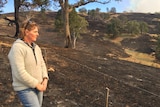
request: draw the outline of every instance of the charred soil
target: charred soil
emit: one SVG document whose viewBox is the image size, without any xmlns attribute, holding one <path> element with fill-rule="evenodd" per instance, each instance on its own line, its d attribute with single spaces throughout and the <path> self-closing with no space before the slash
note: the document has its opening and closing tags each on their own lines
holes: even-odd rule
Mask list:
<svg viewBox="0 0 160 107">
<path fill-rule="evenodd" d="M 44 98 L 43 107 L 105 107 L 108 99 L 108 107 L 159 107 L 160 103 L 160 73 L 160 69 L 131 62 L 120 60 L 119 61 L 118 57 L 128 57 L 129 55 L 124 52 L 124 48 L 135 48 L 141 52 L 140 48 L 135 47 L 131 47 L 130 44 L 133 39 L 128 40 L 122 41 L 122 46 L 116 45 L 116 44 L 106 40 L 107 41 L 102 40 L 102 37 L 96 36 L 84 35 L 82 39 L 77 42 L 77 49 L 67 49 L 62 47 L 63 43 L 57 41 L 63 41 L 63 37 L 57 36 L 53 36 L 53 32 L 45 30 L 43 34 L 47 33 L 45 36 L 41 36 L 36 43 L 42 48 L 42 50 L 45 54 L 44 56 L 47 64 L 48 72 L 50 77 L 47 91 L 44 94 Z M 11 71 L 10 66 L 8 62 L 7 55 L 11 45 L 15 39 L 7 36 L 0 36 L 0 74 L 0 94 L 1 96 L 0 101 L 1 107 L 22 107 L 18 99 L 16 94 L 13 90 L 12 85 Z M 139 40 L 134 39 L 137 43 Z M 147 51 L 141 50 L 145 53 Z M 142 41 L 138 42 L 142 44 Z M 42 28 L 45 26 L 41 26 Z M 106 93 L 109 92 L 109 94 Z"/>
</svg>

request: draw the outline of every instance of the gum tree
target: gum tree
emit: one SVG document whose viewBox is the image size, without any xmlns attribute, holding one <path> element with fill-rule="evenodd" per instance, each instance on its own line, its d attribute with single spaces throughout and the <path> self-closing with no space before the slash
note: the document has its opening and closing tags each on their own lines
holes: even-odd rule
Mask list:
<svg viewBox="0 0 160 107">
<path fill-rule="evenodd" d="M 28 0 L 14 0 L 14 11 L 15 9 L 14 15 L 15 19 L 14 22 L 16 26 L 16 32 L 14 37 L 17 37 L 19 32 L 19 12 L 20 8 L 25 8 L 30 9 L 31 7 L 34 8 L 32 7 L 37 8 L 35 7 L 45 8 L 43 7 L 47 8 L 49 1 L 50 0 L 33 0 L 29 2 Z"/>
<path fill-rule="evenodd" d="M 78 14 L 77 13 L 75 9 L 73 9 L 73 10 L 69 15 L 69 25 L 70 23 L 69 28 L 70 26 L 69 30 L 70 29 L 72 41 L 71 41 L 73 45 L 72 48 L 75 48 L 76 46 L 76 42 L 77 38 L 78 38 L 82 37 L 80 36 L 81 34 L 86 32 L 87 30 L 88 23 L 86 19 L 83 17 L 82 17 Z M 58 32 L 63 33 L 64 31 L 63 27 L 64 25 L 62 17 L 62 13 L 60 9 L 57 13 L 55 20 L 55 26 L 57 27 L 55 27 Z"/>
<path fill-rule="evenodd" d="M 65 48 L 67 48 L 71 47 L 71 38 L 69 23 L 69 15 L 71 11 L 75 8 L 79 8 L 78 7 L 86 5 L 90 3 L 94 3 L 92 2 L 97 3 L 106 4 L 112 2 L 110 1 L 114 1 L 112 0 L 77 0 L 77 2 L 73 4 L 69 4 L 69 0 L 52 0 L 55 2 L 59 3 L 60 6 L 62 11 L 64 24 L 64 34 L 66 38 L 65 39 Z M 120 1 L 122 0 L 113 0 L 115 1 Z"/>
<path fill-rule="evenodd" d="M 0 9 L 0 13 L 4 11 L 1 10 L 2 7 L 3 9 L 4 5 L 9 1 L 7 0 L 0 0 Z"/>
</svg>

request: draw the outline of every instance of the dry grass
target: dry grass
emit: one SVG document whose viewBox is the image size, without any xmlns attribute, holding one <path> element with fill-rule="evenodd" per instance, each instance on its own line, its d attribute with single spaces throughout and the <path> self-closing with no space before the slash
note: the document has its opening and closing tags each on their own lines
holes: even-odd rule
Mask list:
<svg viewBox="0 0 160 107">
<path fill-rule="evenodd" d="M 132 55 L 130 57 L 126 58 L 120 58 L 118 59 L 130 61 L 135 63 L 144 64 L 142 65 L 152 66 L 158 68 L 160 68 L 160 64 L 153 62 L 155 61 L 155 57 L 151 55 L 143 53 L 141 53 L 127 49 L 125 49 L 125 52 L 130 55 Z"/>
<path fill-rule="evenodd" d="M 148 54 L 142 53 L 127 49 L 125 49 L 125 52 L 131 56 L 127 58 L 119 58 L 119 59 L 128 61 L 141 64 L 154 67 L 159 68 L 160 68 L 160 64 L 154 62 L 155 60 L 155 56 L 150 55 Z M 120 42 L 127 37 L 118 37 L 113 40 L 111 41 L 119 45 L 121 45 L 121 43 Z M 150 35 L 156 37 L 158 36 L 156 35 Z M 133 38 L 135 38 L 134 36 Z"/>
<path fill-rule="evenodd" d="M 11 44 L 5 43 L 4 43 L 0 41 L 0 45 L 2 46 L 11 47 Z"/>
</svg>

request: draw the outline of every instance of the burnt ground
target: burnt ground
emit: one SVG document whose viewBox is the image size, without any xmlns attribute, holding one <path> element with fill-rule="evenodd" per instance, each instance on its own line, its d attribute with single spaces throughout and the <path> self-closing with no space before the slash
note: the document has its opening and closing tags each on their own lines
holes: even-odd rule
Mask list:
<svg viewBox="0 0 160 107">
<path fill-rule="evenodd" d="M 67 49 L 59 47 L 54 44 L 52 45 L 47 42 L 42 42 L 40 39 L 37 43 L 44 49 L 47 50 L 47 64 L 48 68 L 53 68 L 56 70 L 53 72 L 49 71 L 49 76 L 50 78 L 48 88 L 44 95 L 44 100 L 43 107 L 105 107 L 107 99 L 107 92 L 106 88 L 109 88 L 109 95 L 108 97 L 109 107 L 159 107 L 160 103 L 160 77 L 160 69 L 142 65 L 120 60 L 118 60 L 117 56 L 127 57 L 127 54 L 123 51 L 122 47 L 116 45 L 108 41 L 98 41 L 101 40 L 97 38 L 85 37 L 85 40 L 82 42 L 78 42 L 80 50 L 72 49 Z M 1 96 L 0 101 L 1 107 L 22 107 L 19 101 L 17 98 L 16 94 L 13 90 L 11 84 L 12 81 L 10 68 L 8 63 L 7 54 L 10 47 L 5 44 L 11 44 L 14 40 L 13 38 L 0 36 L 0 37 L 1 43 L 0 60 L 1 65 L 0 70 L 1 73 L 0 78 L 0 92 Z M 106 55 L 108 53 L 115 54 L 113 58 Z"/>
<path fill-rule="evenodd" d="M 63 48 L 63 37 L 59 36 L 55 34 L 49 33 L 50 31 L 46 30 L 42 35 L 46 36 L 40 36 L 37 42 L 42 48 L 43 52 L 47 52 L 45 55 L 49 76 L 50 78 L 47 91 L 44 94 L 44 98 L 43 107 L 106 107 L 107 97 L 107 92 L 106 88 L 109 88 L 108 107 L 159 107 L 160 103 L 160 73 L 158 68 L 147 66 L 126 61 L 119 60 L 118 57 L 126 57 L 130 56 L 124 52 L 124 48 L 128 48 L 136 50 L 145 52 L 149 52 L 141 49 L 151 49 L 152 42 L 148 42 L 151 44 L 147 44 L 149 38 L 142 42 L 142 39 L 126 39 L 121 42 L 122 46 L 117 45 L 107 40 L 105 41 L 101 38 L 103 37 L 84 35 L 82 39 L 78 40 L 76 49 L 67 49 Z M 10 44 L 12 44 L 15 39 L 5 36 L 0 36 L 0 74 L 0 96 L 1 94 L 0 103 L 1 107 L 22 107 L 15 93 L 12 88 L 12 84 L 11 72 L 7 57 L 8 52 L 10 48 Z M 54 72 L 49 68 L 53 68 L 56 70 Z M 134 45 L 130 43 L 135 43 Z"/>
</svg>

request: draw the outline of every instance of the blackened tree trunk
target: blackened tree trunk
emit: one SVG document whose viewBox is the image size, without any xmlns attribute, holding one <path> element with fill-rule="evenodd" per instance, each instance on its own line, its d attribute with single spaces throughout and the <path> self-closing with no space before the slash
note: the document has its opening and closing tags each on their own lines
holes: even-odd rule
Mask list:
<svg viewBox="0 0 160 107">
<path fill-rule="evenodd" d="M 20 0 L 14 0 L 14 5 L 15 13 L 14 11 L 15 22 L 16 28 L 16 32 L 14 37 L 17 38 L 19 33 L 19 10 L 20 4 Z"/>
</svg>

